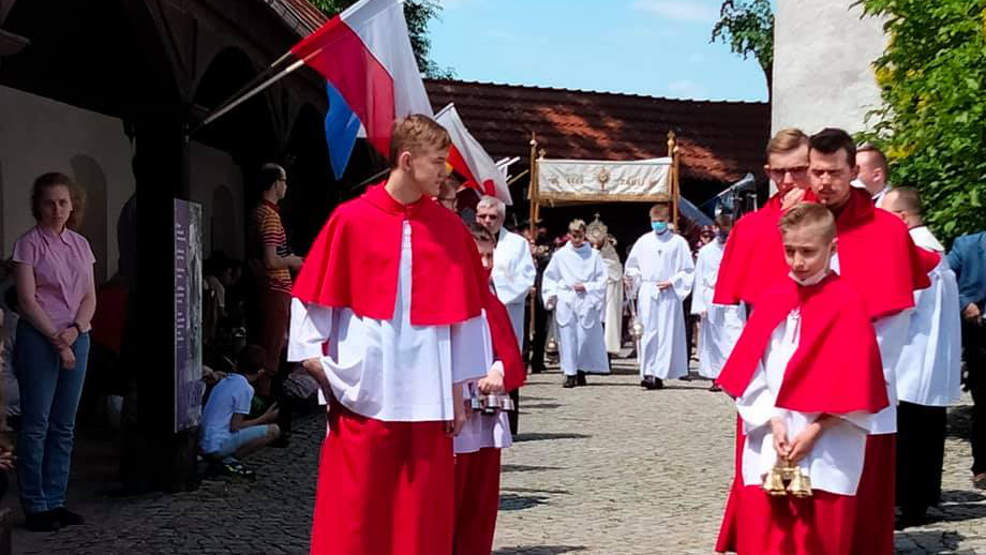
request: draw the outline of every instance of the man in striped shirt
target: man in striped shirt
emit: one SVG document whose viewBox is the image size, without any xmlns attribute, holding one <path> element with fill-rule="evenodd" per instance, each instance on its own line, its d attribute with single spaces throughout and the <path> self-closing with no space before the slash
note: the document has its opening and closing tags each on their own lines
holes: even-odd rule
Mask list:
<svg viewBox="0 0 986 555">
<path fill-rule="evenodd" d="M 257 320 L 251 331 L 255 335 L 252 342 L 265 348 L 268 357 L 266 368 L 271 374 L 277 374 L 281 352 L 285 346 L 290 314 L 291 291 L 293 286 L 291 272 L 298 272 L 302 263 L 302 258 L 291 253 L 279 212 L 278 204 L 285 196 L 287 189 L 286 171 L 277 164 L 268 163 L 261 168 L 260 179 L 263 197 L 252 213 L 251 230 L 251 265 L 257 285 L 256 314 Z M 270 394 L 270 379 L 256 383 L 258 395 L 266 396 Z"/>
</svg>

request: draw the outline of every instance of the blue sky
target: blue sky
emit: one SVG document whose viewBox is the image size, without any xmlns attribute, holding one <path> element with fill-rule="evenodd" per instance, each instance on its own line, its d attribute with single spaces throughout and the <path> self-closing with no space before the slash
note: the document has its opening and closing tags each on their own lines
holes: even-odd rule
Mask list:
<svg viewBox="0 0 986 555">
<path fill-rule="evenodd" d="M 440 66 L 451 66 L 462 80 L 632 93 L 676 98 L 761 101 L 768 97 L 763 74 L 755 60 L 732 54 L 726 44 L 708 42 L 722 0 L 440 0 L 444 8 L 438 21 L 431 22 L 432 59 Z"/>
</svg>

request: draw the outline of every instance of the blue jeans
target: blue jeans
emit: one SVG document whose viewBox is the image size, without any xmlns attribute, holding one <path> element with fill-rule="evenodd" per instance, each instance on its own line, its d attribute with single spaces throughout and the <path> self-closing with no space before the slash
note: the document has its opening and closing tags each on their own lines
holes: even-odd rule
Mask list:
<svg viewBox="0 0 986 555">
<path fill-rule="evenodd" d="M 90 342 L 89 334 L 82 334 L 72 346 L 76 361 L 75 369 L 62 369 L 59 355 L 47 338 L 22 318 L 17 327 L 13 359 L 15 372 L 18 379 L 22 414 L 18 439 L 17 466 L 22 506 L 26 513 L 36 513 L 63 507 L 69 477 L 74 435 L 75 418 L 84 382 Z"/>
</svg>

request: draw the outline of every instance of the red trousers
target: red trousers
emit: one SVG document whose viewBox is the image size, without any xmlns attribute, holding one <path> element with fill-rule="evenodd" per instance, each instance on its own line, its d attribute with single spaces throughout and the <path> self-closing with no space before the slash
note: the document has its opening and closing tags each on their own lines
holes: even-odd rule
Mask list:
<svg viewBox="0 0 986 555">
<path fill-rule="evenodd" d="M 868 435 L 863 470 L 857 492 L 860 515 L 865 517 L 865 525 L 857 526 L 853 538 L 852 555 L 892 555 L 895 551 L 893 538 L 894 534 L 895 478 L 896 467 L 895 446 L 896 434 Z"/>
<path fill-rule="evenodd" d="M 385 422 L 360 416 L 334 403 L 330 412 L 330 430 L 322 447 L 311 544 L 311 555 L 452 555 L 454 462 L 451 439 L 445 435 L 443 422 Z"/>
<path fill-rule="evenodd" d="M 457 455 L 455 462 L 455 524 L 453 546 L 453 555 L 489 555 L 492 550 L 496 521 L 499 504 L 499 492 L 501 457 L 500 449 L 492 448 L 484 448 L 477 452 Z"/>
</svg>

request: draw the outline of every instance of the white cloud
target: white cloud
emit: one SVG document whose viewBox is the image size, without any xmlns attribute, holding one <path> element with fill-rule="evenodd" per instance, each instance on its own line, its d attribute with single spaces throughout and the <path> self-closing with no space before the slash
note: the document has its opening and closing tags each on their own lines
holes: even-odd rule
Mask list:
<svg viewBox="0 0 986 555">
<path fill-rule="evenodd" d="M 633 4 L 636 9 L 652 13 L 670 20 L 679 21 L 709 23 L 717 21 L 719 15 L 717 7 L 702 0 L 638 0 Z"/>
</svg>

